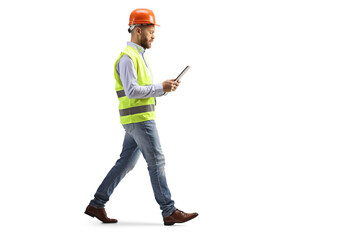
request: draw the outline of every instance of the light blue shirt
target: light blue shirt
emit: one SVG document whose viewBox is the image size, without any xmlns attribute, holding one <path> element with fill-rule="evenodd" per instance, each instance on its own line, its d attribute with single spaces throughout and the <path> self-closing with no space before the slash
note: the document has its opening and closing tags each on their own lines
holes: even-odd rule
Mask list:
<svg viewBox="0 0 360 240">
<path fill-rule="evenodd" d="M 136 98 L 141 98 L 158 97 L 164 95 L 162 83 L 158 83 L 150 85 L 144 86 L 138 86 L 137 75 L 132 59 L 128 55 L 124 54 L 120 59 L 116 68 L 117 72 L 119 75 L 121 81 L 124 88 L 125 94 L 129 99 Z M 152 76 L 151 70 L 144 56 L 145 50 L 144 48 L 132 42 L 127 42 L 127 46 L 130 46 L 137 50 L 144 62 Z"/>
</svg>

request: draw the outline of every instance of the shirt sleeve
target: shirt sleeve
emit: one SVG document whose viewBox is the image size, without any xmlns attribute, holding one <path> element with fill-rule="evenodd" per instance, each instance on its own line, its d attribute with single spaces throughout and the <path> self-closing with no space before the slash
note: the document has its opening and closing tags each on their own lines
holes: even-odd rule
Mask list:
<svg viewBox="0 0 360 240">
<path fill-rule="evenodd" d="M 117 71 L 120 77 L 120 79 L 124 88 L 125 94 L 129 99 L 136 98 L 141 98 L 158 97 L 164 95 L 163 90 L 162 83 L 158 83 L 146 86 L 138 86 L 137 75 L 134 65 L 130 57 L 125 54 L 120 59 L 117 66 Z"/>
</svg>

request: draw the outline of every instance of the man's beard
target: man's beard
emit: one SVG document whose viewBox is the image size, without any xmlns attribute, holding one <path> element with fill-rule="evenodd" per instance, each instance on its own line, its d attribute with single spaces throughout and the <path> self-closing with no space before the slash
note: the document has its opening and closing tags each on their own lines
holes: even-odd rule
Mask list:
<svg viewBox="0 0 360 240">
<path fill-rule="evenodd" d="M 151 48 L 151 46 L 149 42 L 148 41 L 144 35 L 141 40 L 140 45 L 141 46 L 145 49 Z"/>
</svg>

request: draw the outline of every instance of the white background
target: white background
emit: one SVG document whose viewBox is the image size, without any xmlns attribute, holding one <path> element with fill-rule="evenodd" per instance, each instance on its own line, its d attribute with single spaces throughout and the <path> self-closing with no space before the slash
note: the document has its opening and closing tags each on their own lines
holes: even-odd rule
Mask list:
<svg viewBox="0 0 360 240">
<path fill-rule="evenodd" d="M 41 239 L 206 239 L 210 237 L 227 239 L 359 239 L 360 210 L 359 177 L 360 116 L 359 112 L 360 20 L 358 1 L 278 1 L 194 1 L 68 1 L 14 1 L 1 1 L 0 8 L 0 96 L 1 116 L 0 135 L 1 233 L 8 239 L 36 238 Z M 175 77 L 188 63 L 192 66 L 178 91 L 157 100 L 157 122 L 163 149 L 167 160 L 166 171 L 169 185 L 178 208 L 188 212 L 197 211 L 201 215 L 190 222 L 172 227 L 163 226 L 159 208 L 154 199 L 144 159 L 140 158 L 137 166 L 117 187 L 107 206 L 108 215 L 119 220 L 118 224 L 106 225 L 83 214 L 96 189 L 120 154 L 124 131 L 119 123 L 118 102 L 114 89 L 113 64 L 128 40 L 127 25 L 130 11 L 141 7 L 152 9 L 160 26 L 156 30 L 156 39 L 147 54 L 157 83 Z"/>
</svg>

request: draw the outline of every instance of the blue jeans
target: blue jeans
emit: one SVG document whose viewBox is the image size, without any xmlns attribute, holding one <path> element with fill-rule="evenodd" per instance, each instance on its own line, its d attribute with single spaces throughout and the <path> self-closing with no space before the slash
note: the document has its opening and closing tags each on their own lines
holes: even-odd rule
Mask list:
<svg viewBox="0 0 360 240">
<path fill-rule="evenodd" d="M 89 203 L 94 207 L 101 208 L 105 206 L 115 188 L 125 175 L 134 168 L 140 155 L 140 151 L 142 153 L 147 163 L 148 169 L 155 198 L 161 209 L 163 217 L 168 217 L 173 213 L 175 209 L 173 200 L 171 200 L 171 194 L 168 188 L 164 169 L 165 163 L 165 159 L 161 149 L 160 142 L 155 122 L 154 120 L 123 125 L 126 132 L 123 144 L 123 148 L 119 158 L 116 163 L 107 175 L 97 190 L 93 200 Z"/>
</svg>

